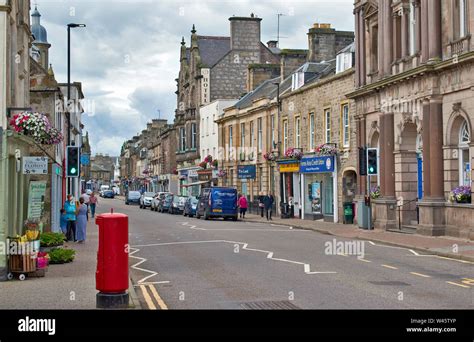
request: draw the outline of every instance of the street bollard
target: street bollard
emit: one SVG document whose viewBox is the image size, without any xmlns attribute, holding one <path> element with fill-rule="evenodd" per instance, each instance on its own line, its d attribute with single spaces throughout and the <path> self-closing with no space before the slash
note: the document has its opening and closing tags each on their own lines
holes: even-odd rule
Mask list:
<svg viewBox="0 0 474 342">
<path fill-rule="evenodd" d="M 99 227 L 99 244 L 97 258 L 96 283 L 96 288 L 99 292 L 96 296 L 96 308 L 128 308 L 129 302 L 128 285 L 129 287 L 128 256 L 129 249 L 128 242 L 128 216 L 123 214 L 117 214 L 112 213 L 98 215 L 96 219 L 96 223 Z"/>
</svg>

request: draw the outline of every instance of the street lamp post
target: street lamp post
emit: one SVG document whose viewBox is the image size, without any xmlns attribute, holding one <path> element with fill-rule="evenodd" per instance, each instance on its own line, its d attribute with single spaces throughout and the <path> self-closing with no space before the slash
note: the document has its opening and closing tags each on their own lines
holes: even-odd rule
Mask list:
<svg viewBox="0 0 474 342">
<path fill-rule="evenodd" d="M 281 149 L 281 133 L 280 120 L 281 109 L 280 88 L 280 82 L 278 82 L 272 83 L 277 86 L 277 140 L 277 153 L 278 157 L 280 157 Z M 271 171 L 271 187 L 273 194 L 274 197 L 275 195 L 275 170 L 272 164 Z M 274 145 L 274 143 L 272 140 L 272 145 Z M 275 148 L 275 145 L 271 147 Z"/>
<path fill-rule="evenodd" d="M 71 115 L 69 107 L 70 100 L 71 94 L 71 41 L 70 36 L 71 28 L 86 27 L 86 24 L 79 24 L 71 23 L 67 25 L 67 89 L 66 116 L 68 125 L 67 136 L 67 145 L 75 145 L 71 141 Z M 74 181 L 68 180 L 69 193 L 74 193 Z"/>
</svg>

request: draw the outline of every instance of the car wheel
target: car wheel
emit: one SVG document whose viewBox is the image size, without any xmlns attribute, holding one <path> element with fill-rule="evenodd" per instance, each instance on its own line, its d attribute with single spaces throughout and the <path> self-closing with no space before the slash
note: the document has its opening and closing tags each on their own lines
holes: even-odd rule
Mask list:
<svg viewBox="0 0 474 342">
<path fill-rule="evenodd" d="M 239 217 L 236 216 L 232 217 L 233 222 L 234 221 L 237 221 L 239 219 L 237 218 Z"/>
<path fill-rule="evenodd" d="M 183 216 L 186 217 L 187 215 L 185 211 L 183 211 Z"/>
</svg>

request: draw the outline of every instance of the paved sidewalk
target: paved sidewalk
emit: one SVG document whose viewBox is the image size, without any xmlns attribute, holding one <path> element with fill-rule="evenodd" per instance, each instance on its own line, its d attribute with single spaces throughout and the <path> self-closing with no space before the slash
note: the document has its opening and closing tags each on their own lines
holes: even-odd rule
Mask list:
<svg viewBox="0 0 474 342">
<path fill-rule="evenodd" d="M 371 231 L 360 229 L 354 225 L 350 225 L 338 224 L 320 221 L 313 221 L 297 219 L 282 219 L 277 215 L 270 223 L 288 226 L 296 228 L 313 230 L 322 233 L 352 239 L 359 239 L 382 243 L 395 246 L 406 247 L 420 252 L 469 261 L 474 261 L 474 242 L 469 240 L 446 237 L 433 237 L 407 234 L 384 231 L 376 229 Z M 266 219 L 254 214 L 247 214 L 244 221 L 259 222 L 267 222 Z M 454 251 L 457 245 L 457 253 Z"/>
<path fill-rule="evenodd" d="M 87 229 L 87 242 L 82 244 L 68 242 L 64 245 L 76 250 L 76 257 L 72 263 L 59 265 L 50 265 L 45 277 L 37 278 L 32 277 L 20 282 L 16 277 L 12 281 L 0 282 L 0 309 L 96 309 L 96 299 L 95 278 L 98 242 L 98 230 L 94 219 L 90 219 Z M 139 302 L 131 284 L 130 298 L 131 308 L 140 308 Z"/>
</svg>

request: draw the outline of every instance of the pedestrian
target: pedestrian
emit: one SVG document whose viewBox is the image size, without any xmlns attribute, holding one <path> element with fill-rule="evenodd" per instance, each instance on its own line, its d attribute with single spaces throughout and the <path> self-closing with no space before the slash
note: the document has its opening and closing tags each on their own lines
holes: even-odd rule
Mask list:
<svg viewBox="0 0 474 342">
<path fill-rule="evenodd" d="M 66 236 L 67 236 L 67 216 L 65 210 L 66 209 L 60 209 L 60 228 L 65 237 Z"/>
<path fill-rule="evenodd" d="M 64 204 L 64 209 L 66 214 L 67 228 L 67 236 L 66 234 L 67 241 L 75 241 L 76 235 L 76 216 L 77 206 L 75 201 L 73 195 L 69 194 L 67 197 L 67 201 Z"/>
<path fill-rule="evenodd" d="M 89 189 L 87 192 L 85 191 L 84 190 L 80 198 L 83 198 L 84 200 L 84 205 L 85 203 L 88 207 L 89 206 L 90 198 L 89 193 Z M 87 215 L 87 221 L 89 218 L 87 213 Z"/>
<path fill-rule="evenodd" d="M 245 195 L 241 195 L 241 196 L 239 199 L 238 203 L 240 210 L 240 218 L 245 218 L 245 215 L 248 208 L 248 203 L 247 199 Z"/>
<path fill-rule="evenodd" d="M 274 198 L 272 194 L 271 193 L 267 193 L 267 194 L 264 198 L 264 204 L 266 215 L 267 221 L 270 220 L 272 220 L 272 209 L 274 201 Z"/>
<path fill-rule="evenodd" d="M 85 203 L 83 198 L 81 197 L 79 201 L 79 207 L 78 205 L 76 216 L 77 214 L 77 219 L 76 240 L 80 243 L 84 243 L 86 236 L 87 221 L 88 221 L 87 217 L 88 207 Z"/>
<path fill-rule="evenodd" d="M 91 214 L 91 217 L 94 218 L 95 216 L 96 207 L 98 203 L 98 197 L 96 197 L 94 192 L 92 192 L 90 196 L 89 203 L 90 210 Z"/>
<path fill-rule="evenodd" d="M 259 205 L 260 214 L 263 219 L 264 215 L 264 211 L 265 209 L 264 200 L 265 196 L 264 196 L 263 192 L 260 192 L 258 197 Z"/>
</svg>

